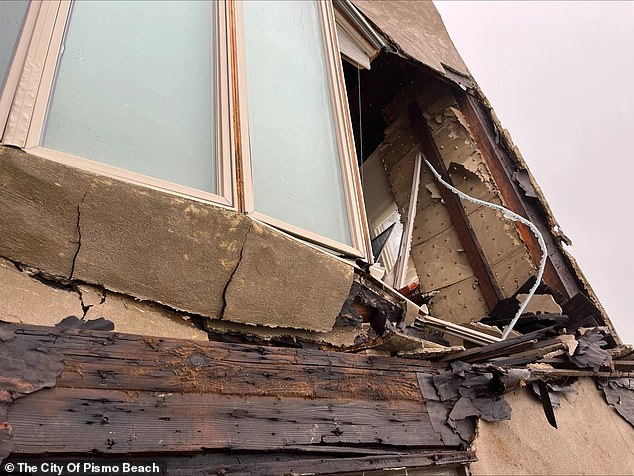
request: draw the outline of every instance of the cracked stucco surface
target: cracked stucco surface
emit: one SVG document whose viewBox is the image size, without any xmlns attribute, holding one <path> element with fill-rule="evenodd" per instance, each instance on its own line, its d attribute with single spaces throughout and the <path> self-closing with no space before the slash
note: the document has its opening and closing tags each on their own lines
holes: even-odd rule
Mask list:
<svg viewBox="0 0 634 476">
<path fill-rule="evenodd" d="M 326 332 L 331 330 L 352 285 L 353 273 L 352 267 L 326 254 L 317 252 L 291 238 L 281 234 L 265 225 L 255 222 L 244 244 L 241 260 L 227 288 L 225 295 L 227 305 L 223 316 L 224 320 L 246 324 L 265 324 L 272 327 L 282 327 L 304 329 Z M 310 305 L 318 306 L 319 310 L 311 309 Z"/>
<path fill-rule="evenodd" d="M 72 315 L 79 317 L 83 316 L 83 311 L 79 295 L 72 291 L 50 287 L 32 278 L 26 273 L 18 270 L 12 262 L 0 259 L 0 316 L 0 320 L 8 322 L 49 326 L 53 326 L 66 317 Z"/>
<path fill-rule="evenodd" d="M 0 258 L 0 321 L 48 326 L 54 326 L 68 316 L 74 316 L 88 320 L 103 317 L 114 323 L 116 332 L 164 337 L 171 337 L 201 340 L 208 340 L 206 332 L 196 328 L 185 316 L 155 304 L 137 301 L 130 297 L 117 295 L 93 286 L 81 284 L 69 289 L 60 288 L 39 281 L 26 272 L 18 270 L 13 262 Z"/>
<path fill-rule="evenodd" d="M 0 256 L 37 269 L 44 275 L 66 282 L 88 283 L 140 300 L 158 303 L 175 310 L 215 319 L 273 327 L 300 328 L 313 331 L 330 331 L 352 285 L 353 269 L 349 265 L 234 211 L 87 172 L 28 154 L 19 150 L 0 146 Z"/>
</svg>

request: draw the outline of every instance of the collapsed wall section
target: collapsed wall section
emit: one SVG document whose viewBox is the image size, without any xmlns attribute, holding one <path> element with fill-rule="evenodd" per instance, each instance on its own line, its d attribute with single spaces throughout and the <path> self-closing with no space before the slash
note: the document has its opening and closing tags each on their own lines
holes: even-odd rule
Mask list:
<svg viewBox="0 0 634 476">
<path fill-rule="evenodd" d="M 421 147 L 408 112 L 408 105 L 415 100 L 419 105 L 436 148 L 454 184 L 465 193 L 486 201 L 501 204 L 501 198 L 466 122 L 449 87 L 439 81 L 433 86 L 422 87 L 423 81 L 414 81 L 384 109 L 384 114 L 389 124 L 384 140 L 377 151 L 383 161 L 391 188 L 403 220 L 407 218 L 415 158 Z M 412 240 L 411 255 L 419 277 L 421 290 L 426 293 L 437 292 L 430 304 L 431 314 L 456 323 L 464 323 L 484 317 L 489 310 L 472 264 L 468 258 L 450 213 L 439 192 L 438 185 L 428 168 L 423 167 Z M 535 266 L 514 224 L 504 220 L 501 214 L 485 207 L 462 202 L 469 223 L 503 297 L 510 298 L 535 272 Z"/>
</svg>

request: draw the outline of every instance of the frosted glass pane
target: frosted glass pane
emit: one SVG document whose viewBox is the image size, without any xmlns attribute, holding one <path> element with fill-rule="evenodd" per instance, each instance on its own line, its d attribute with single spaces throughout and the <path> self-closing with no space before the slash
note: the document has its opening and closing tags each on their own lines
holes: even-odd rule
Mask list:
<svg viewBox="0 0 634 476">
<path fill-rule="evenodd" d="M 153 1 L 97 2 L 74 2 L 48 113 L 43 139 L 44 146 L 100 162 L 209 192 L 216 192 L 214 153 L 214 99 L 212 51 L 212 2 Z"/>
<path fill-rule="evenodd" d="M 256 211 L 342 243 L 351 244 L 347 210 L 345 203 L 340 161 L 330 96 L 318 6 L 316 2 L 303 0 L 297 1 L 247 1 L 243 3 L 250 138 L 255 206 Z"/>
<path fill-rule="evenodd" d="M 28 6 L 28 0 L 4 0 L 0 2 L 0 93 L 2 91 L 13 56 L 16 45 L 24 20 Z"/>
</svg>

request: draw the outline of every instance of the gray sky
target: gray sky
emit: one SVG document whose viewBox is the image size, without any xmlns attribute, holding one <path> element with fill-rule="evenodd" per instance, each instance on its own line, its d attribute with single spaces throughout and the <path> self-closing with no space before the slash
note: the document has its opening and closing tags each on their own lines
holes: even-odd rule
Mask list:
<svg viewBox="0 0 634 476">
<path fill-rule="evenodd" d="M 634 91 L 634 2 L 513 2 L 435 1 L 454 43 L 475 78 L 492 104 L 504 127 L 508 129 L 541 187 L 563 231 L 573 240 L 572 252 L 625 342 L 634 343 L 634 320 L 632 299 L 634 295 L 634 245 L 631 238 L 634 231 L 633 191 L 634 173 Z"/>
</svg>

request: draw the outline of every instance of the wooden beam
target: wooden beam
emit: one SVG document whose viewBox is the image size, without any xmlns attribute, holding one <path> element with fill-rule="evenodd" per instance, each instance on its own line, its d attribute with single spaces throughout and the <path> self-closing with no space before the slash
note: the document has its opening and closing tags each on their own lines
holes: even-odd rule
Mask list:
<svg viewBox="0 0 634 476">
<path fill-rule="evenodd" d="M 513 174 L 517 168 L 506 152 L 495 141 L 492 126 L 487 118 L 483 108 L 476 99 L 467 93 L 459 92 L 456 97 L 460 109 L 468 122 L 470 131 L 499 191 L 506 206 L 513 211 L 528 219 L 538 227 L 544 236 L 549 253 L 549 258 L 544 272 L 543 281 L 550 287 L 569 299 L 582 290 L 577 280 L 570 271 L 567 260 L 563 255 L 550 230 L 542 212 L 539 211 L 535 200 L 530 200 L 513 180 Z M 518 230 L 533 260 L 536 264 L 540 262 L 542 253 L 536 238 L 530 230 L 522 224 L 518 223 Z"/>
<path fill-rule="evenodd" d="M 125 461 L 136 465 L 152 467 L 154 463 L 161 469 L 160 474 L 168 474 L 174 476 L 207 476 L 212 475 L 241 476 L 313 474 L 371 474 L 392 470 L 389 474 L 402 475 L 409 470 L 411 474 L 430 474 L 411 470 L 437 468 L 432 474 L 462 474 L 451 470 L 456 466 L 477 461 L 474 451 L 455 451 L 434 451 L 394 452 L 369 456 L 340 453 L 336 457 L 303 453 L 243 453 L 217 452 L 193 455 L 154 455 L 143 457 L 124 455 L 119 458 L 94 454 L 66 457 L 55 455 L 36 456 L 30 455 L 28 459 L 29 464 L 41 467 L 41 463 L 54 463 L 66 468 L 69 463 L 79 463 L 81 468 L 86 463 L 98 466 L 106 466 Z M 12 457 L 2 462 L 15 464 L 24 462 L 24 458 Z"/>
<path fill-rule="evenodd" d="M 455 194 L 441 185 L 438 189 L 450 215 L 454 228 L 458 235 L 470 264 L 477 279 L 488 308 L 492 309 L 504 296 L 490 267 L 460 200 Z M 408 109 L 411 120 L 421 145 L 423 154 L 445 181 L 453 185 L 445 165 L 422 115 L 420 108 L 417 103 L 413 101 Z"/>
<path fill-rule="evenodd" d="M 455 445 L 445 443 L 438 429 L 433 426 L 418 384 L 417 373 L 435 374 L 429 362 L 327 351 L 140 336 L 85 329 L 58 328 L 0 323 L 0 355 L 12 355 L 11 359 L 0 360 L 0 375 L 9 375 L 16 362 L 24 362 L 20 375 L 41 364 L 38 356 L 55 356 L 52 377 L 45 386 L 6 405 L 6 423 L 12 430 L 10 437 L 12 457 L 44 455 L 59 457 L 97 453 L 115 458 L 123 453 L 139 460 L 150 455 L 181 457 L 204 454 L 211 451 L 224 454 L 258 452 L 271 455 L 270 462 L 276 462 L 274 455 L 293 453 L 363 457 L 454 450 Z M 402 463 L 426 466 L 425 461 L 417 456 Z"/>
<path fill-rule="evenodd" d="M 39 391 L 14 403 L 9 410 L 8 418 L 13 431 L 13 442 L 17 452 L 25 454 L 78 452 L 121 453 L 196 452 L 229 448 L 235 451 L 277 451 L 327 445 L 335 447 L 364 445 L 369 447 L 373 445 L 421 447 L 444 446 L 440 435 L 434 431 L 424 406 L 416 402 L 288 398 L 186 393 L 128 392 L 116 390 L 56 387 Z"/>
</svg>

